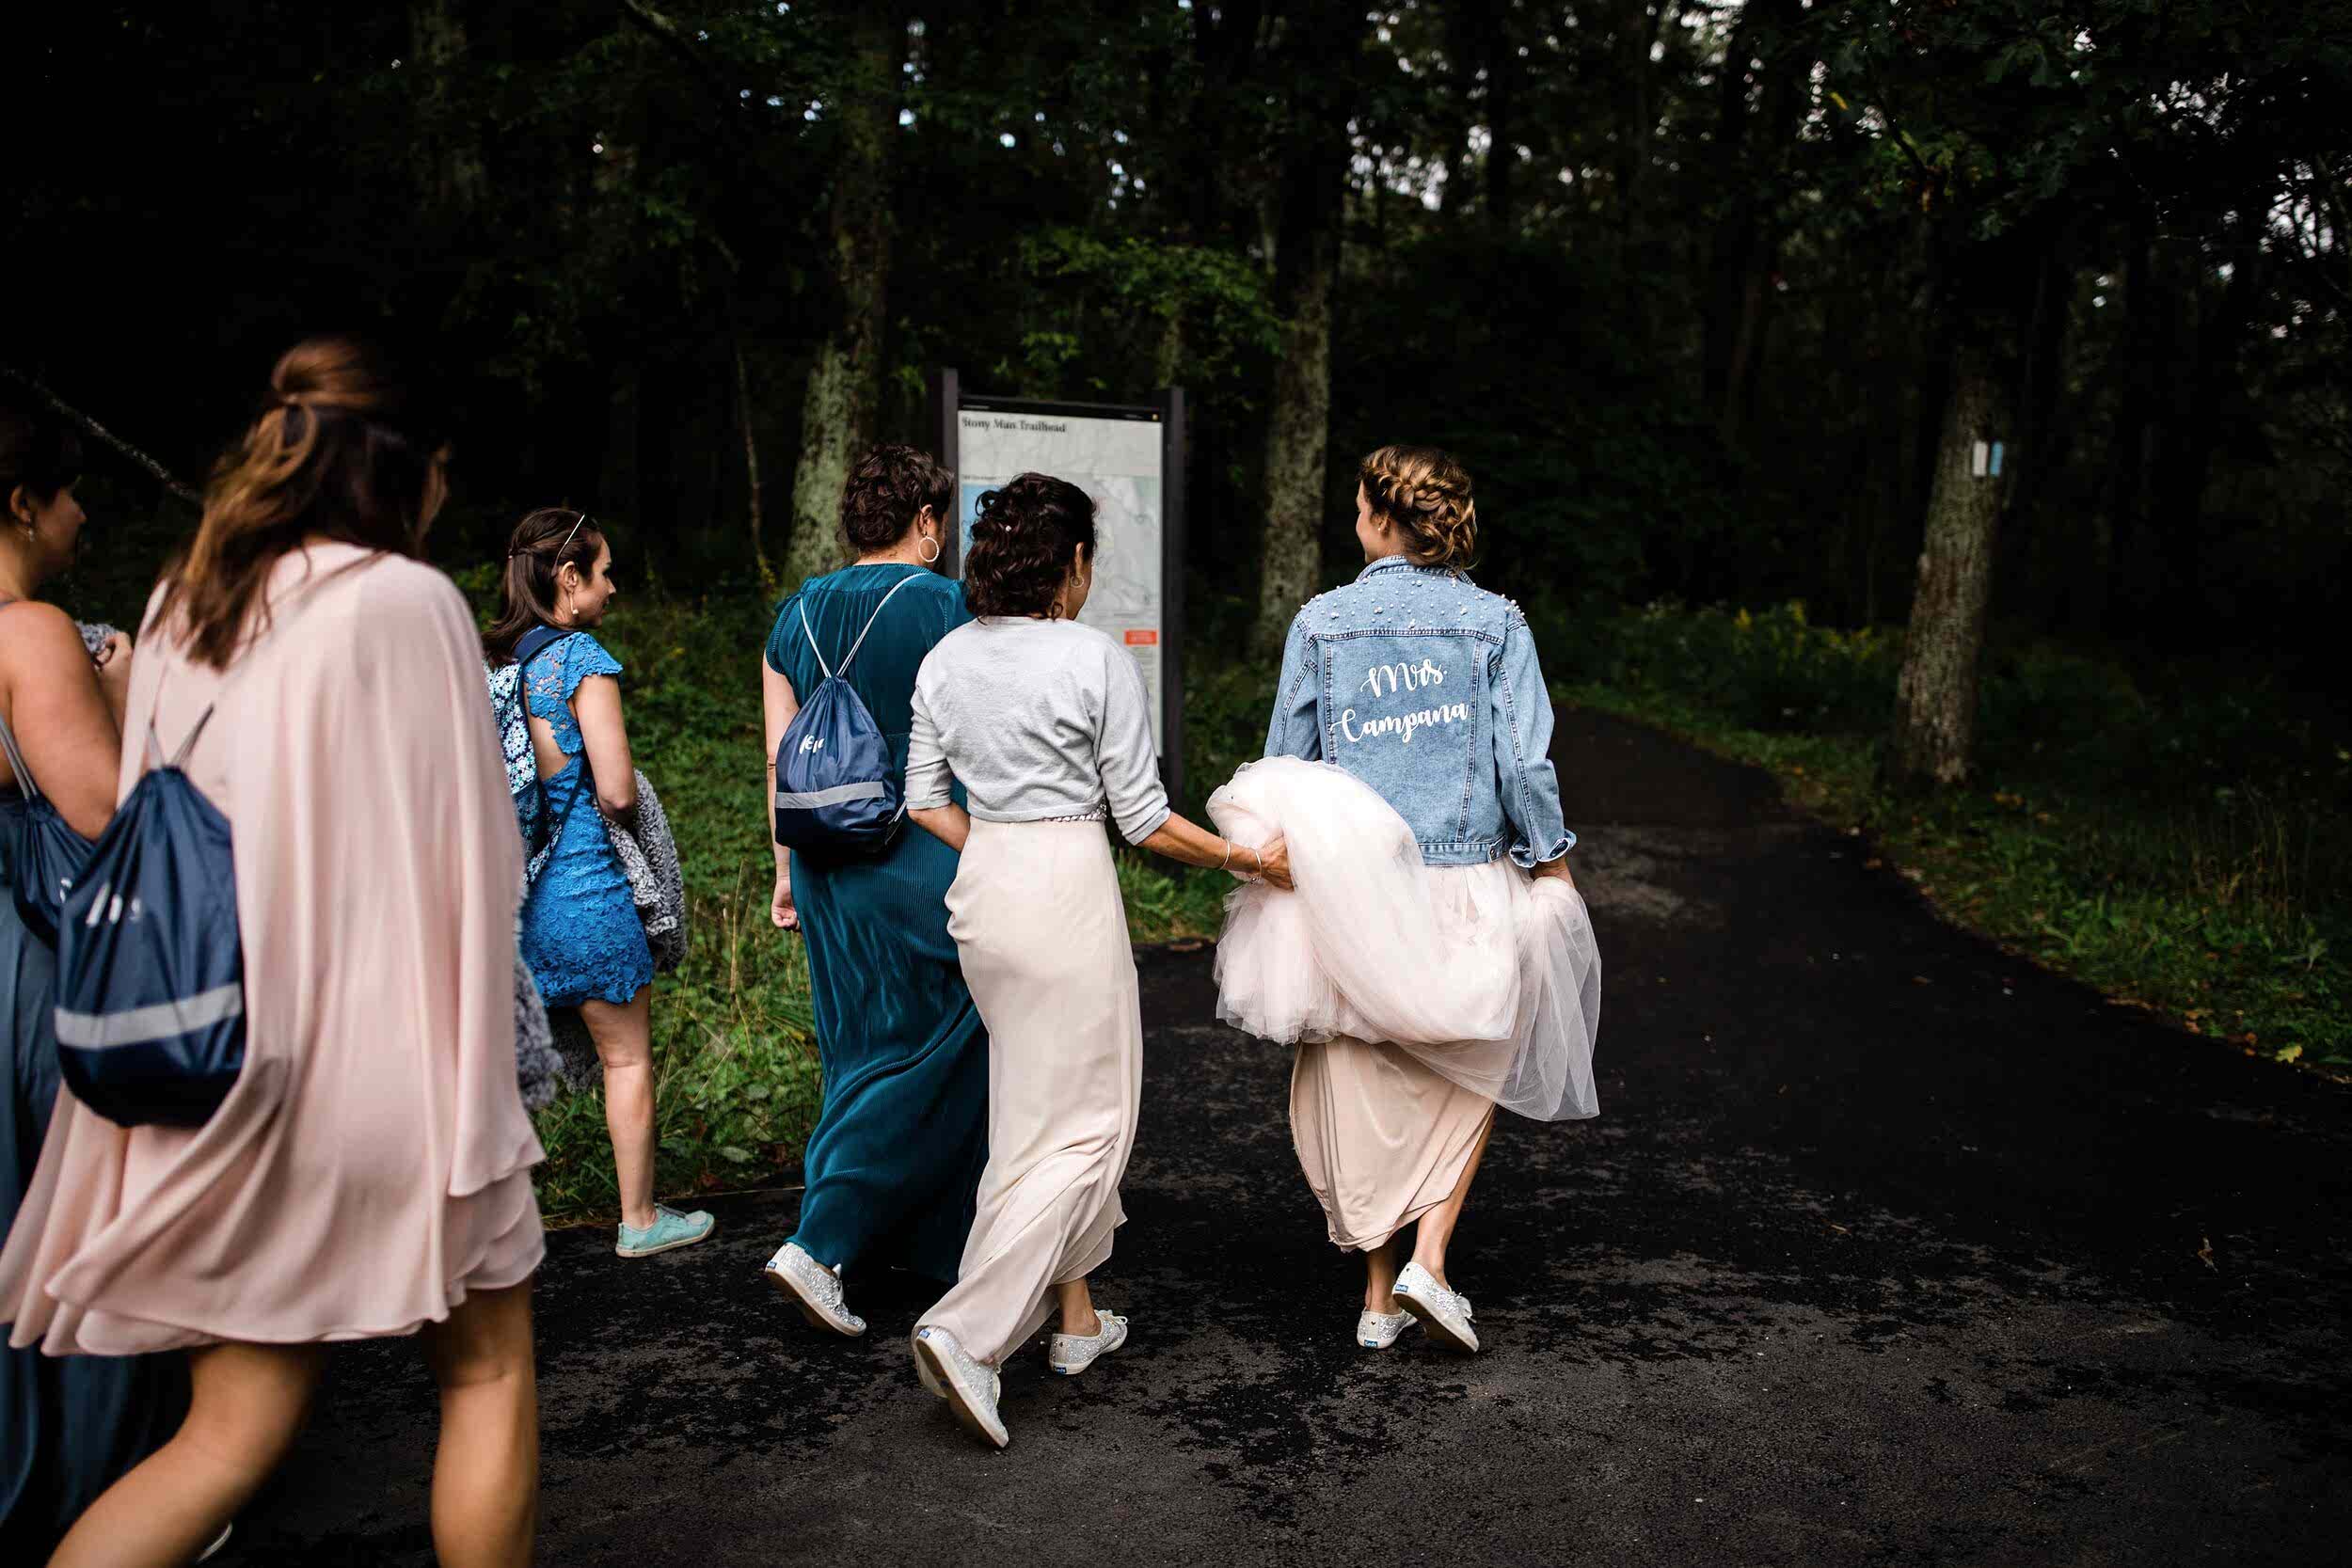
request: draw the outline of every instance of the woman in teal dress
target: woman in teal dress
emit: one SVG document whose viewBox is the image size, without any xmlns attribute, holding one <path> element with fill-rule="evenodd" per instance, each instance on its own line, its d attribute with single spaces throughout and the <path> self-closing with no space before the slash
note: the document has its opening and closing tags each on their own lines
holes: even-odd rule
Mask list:
<svg viewBox="0 0 2352 1568">
<path fill-rule="evenodd" d="M 15 902 L 17 833 L 39 798 L 85 840 L 101 831 L 116 800 L 120 716 L 133 654 L 119 632 L 100 649 L 97 668 L 72 619 L 33 598 L 43 579 L 70 562 L 85 518 L 72 492 L 79 474 L 78 442 L 53 418 L 0 404 L 0 1053 L 5 1053 L 7 1102 L 0 1110 L 0 1237 L 12 1227 L 40 1154 L 60 1083 L 52 1019 L 56 964 L 51 944 L 21 918 Z M 188 1401 L 185 1358 L 177 1353 L 142 1356 L 51 1356 L 35 1348 L 8 1349 L 0 1332 L 0 1562 L 41 1562 L 89 1503 L 177 1431 Z"/>
<path fill-rule="evenodd" d="M 825 1100 L 804 1157 L 805 1189 L 798 1228 L 766 1265 L 770 1281 L 794 1298 L 813 1325 L 854 1337 L 866 1327 L 844 1301 L 841 1271 L 862 1263 L 897 1264 L 938 1281 L 955 1280 L 986 1156 L 988 1043 L 947 929 L 946 898 L 959 858 L 933 835 L 907 830 L 881 855 L 836 860 L 777 849 L 773 923 L 805 935 Z M 806 583 L 780 608 L 762 664 L 767 762 L 771 777 L 777 746 L 793 715 L 873 622 L 846 678 L 890 743 L 895 768 L 905 769 L 914 675 L 928 652 L 969 617 L 961 584 L 933 571 L 952 514 L 953 475 L 913 447 L 882 446 L 860 462 L 845 487 L 841 515 L 857 562 Z"/>
</svg>

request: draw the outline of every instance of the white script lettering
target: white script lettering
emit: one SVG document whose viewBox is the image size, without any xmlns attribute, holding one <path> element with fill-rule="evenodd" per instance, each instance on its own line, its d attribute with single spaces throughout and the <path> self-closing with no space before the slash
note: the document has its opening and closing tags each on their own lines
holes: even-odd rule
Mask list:
<svg viewBox="0 0 2352 1568">
<path fill-rule="evenodd" d="M 1419 664 L 1383 664 L 1371 667 L 1363 683 L 1366 693 L 1375 698 L 1403 689 L 1409 690 L 1444 683 L 1444 672 L 1425 657 Z"/>
<path fill-rule="evenodd" d="M 1340 720 L 1340 728 L 1344 738 L 1352 744 L 1375 736 L 1393 736 L 1408 746 L 1418 729 L 1437 725 L 1448 725 L 1468 721 L 1468 705 L 1459 703 L 1396 715 L 1391 715 L 1359 722 L 1354 707 L 1344 709 Z"/>
</svg>

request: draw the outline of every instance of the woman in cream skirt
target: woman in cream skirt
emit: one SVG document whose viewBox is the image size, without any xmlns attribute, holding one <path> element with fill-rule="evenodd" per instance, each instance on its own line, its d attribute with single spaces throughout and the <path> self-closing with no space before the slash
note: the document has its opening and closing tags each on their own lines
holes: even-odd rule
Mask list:
<svg viewBox="0 0 2352 1568">
<path fill-rule="evenodd" d="M 1385 447 L 1361 464 L 1357 531 L 1368 562 L 1355 582 L 1307 604 L 1290 632 L 1263 762 L 1245 770 L 1211 801 L 1212 816 L 1228 833 L 1284 832 L 1300 892 L 1289 896 L 1250 889 L 1232 901 L 1219 954 L 1220 1016 L 1255 1034 L 1298 1046 L 1289 1104 L 1295 1149 L 1336 1246 L 1365 1253 L 1368 1275 L 1356 1339 L 1381 1350 L 1418 1321 L 1444 1346 L 1477 1351 L 1470 1302 L 1450 1285 L 1445 1259 L 1500 1106 L 1546 1121 L 1597 1114 L 1590 1066 L 1598 1016 L 1599 963 L 1587 916 L 1568 874 L 1548 696 L 1525 619 L 1512 602 L 1475 588 L 1465 573 L 1477 538 L 1469 476 L 1443 451 Z M 1408 1261 L 1400 1234 L 1414 1227 Z"/>
<path fill-rule="evenodd" d="M 1000 1449 L 1010 1441 L 997 1408 L 1003 1361 L 1059 1312 L 1048 1359 L 1054 1371 L 1074 1375 L 1126 1339 L 1126 1320 L 1094 1307 L 1088 1278 L 1112 1253 L 1112 1233 L 1124 1218 L 1118 1193 L 1136 1132 L 1142 1041 L 1136 974 L 1104 819 L 1128 841 L 1193 865 L 1225 867 L 1288 887 L 1287 859 L 1280 844 L 1235 845 L 1173 815 L 1159 779 L 1141 673 L 1126 651 L 1075 619 L 1090 587 L 1096 541 L 1093 501 L 1074 484 L 1029 473 L 980 497 L 965 585 L 975 621 L 949 633 L 925 659 L 914 687 L 906 798 L 911 816 L 962 855 L 947 902 L 962 970 L 990 1037 L 989 1155 L 957 1284 L 919 1319 L 913 1344 L 920 1378 L 974 1434 Z M 969 810 L 951 803 L 951 780 L 966 787 Z"/>
</svg>

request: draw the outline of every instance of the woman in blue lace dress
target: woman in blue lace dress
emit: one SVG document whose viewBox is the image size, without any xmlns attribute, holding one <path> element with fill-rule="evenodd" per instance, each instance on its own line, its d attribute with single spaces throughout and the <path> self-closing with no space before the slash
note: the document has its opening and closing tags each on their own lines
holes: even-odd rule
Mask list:
<svg viewBox="0 0 2352 1568">
<path fill-rule="evenodd" d="M 521 643 L 519 683 L 544 808 L 542 845 L 520 915 L 519 949 L 549 1007 L 578 1006 L 602 1065 L 608 1130 L 613 1145 L 621 1213 L 616 1250 L 622 1257 L 642 1257 L 699 1242 L 712 1232 L 712 1217 L 705 1212 L 684 1213 L 654 1202 L 655 1123 L 649 1001 L 655 968 L 640 915 L 606 828 L 607 819 L 627 826 L 636 815 L 636 776 L 621 709 L 619 677 L 623 667 L 593 637 L 614 595 L 609 542 L 580 512 L 551 507 L 524 517 L 509 541 L 500 619 L 484 640 L 492 666 L 512 663 Z M 542 626 L 558 634 L 551 639 L 532 635 Z"/>
</svg>

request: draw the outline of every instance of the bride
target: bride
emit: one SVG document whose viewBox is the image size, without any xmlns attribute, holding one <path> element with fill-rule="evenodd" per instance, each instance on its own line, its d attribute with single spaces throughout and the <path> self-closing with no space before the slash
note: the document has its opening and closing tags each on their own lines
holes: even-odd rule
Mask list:
<svg viewBox="0 0 2352 1568">
<path fill-rule="evenodd" d="M 1591 1059 L 1598 1021 L 1599 961 L 1565 855 L 1576 840 L 1565 827 L 1549 747 L 1553 716 L 1531 635 L 1516 604 L 1474 586 L 1466 575 L 1478 527 L 1467 472 L 1442 451 L 1387 446 L 1360 465 L 1357 531 L 1367 563 L 1354 583 L 1310 601 L 1291 626 L 1263 761 L 1247 768 L 1209 802 L 1220 832 L 1242 843 L 1285 838 L 1296 893 L 1249 884 L 1232 895 L 1218 958 L 1221 1017 L 1252 1033 L 1297 1047 L 1289 1107 L 1295 1149 L 1338 1247 L 1365 1253 L 1367 1277 L 1357 1341 L 1382 1350 L 1418 1321 L 1438 1342 L 1467 1353 L 1480 1348 L 1470 1301 L 1452 1287 L 1445 1259 L 1500 1105 L 1539 1120 L 1596 1116 Z"/>
</svg>

